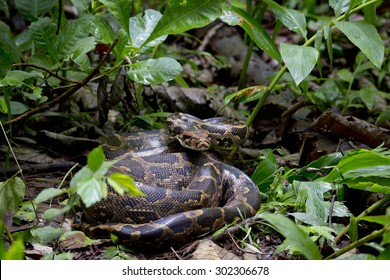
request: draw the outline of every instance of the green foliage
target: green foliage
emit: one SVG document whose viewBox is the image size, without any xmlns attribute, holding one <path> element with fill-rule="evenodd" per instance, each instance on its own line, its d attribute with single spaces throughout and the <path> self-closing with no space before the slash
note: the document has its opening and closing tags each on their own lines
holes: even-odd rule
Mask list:
<svg viewBox="0 0 390 280">
<path fill-rule="evenodd" d="M 22 179 L 18 177 L 13 177 L 3 182 L 0 182 L 0 217 L 3 218 L 6 211 L 13 212 L 18 209 L 19 205 L 22 201 L 24 197 L 26 186 Z"/>
<path fill-rule="evenodd" d="M 307 259 L 317 260 L 321 259 L 320 253 L 317 247 L 313 241 L 289 219 L 283 215 L 275 214 L 260 214 L 260 217 L 269 223 L 280 233 L 297 247 L 303 254 Z"/>
</svg>

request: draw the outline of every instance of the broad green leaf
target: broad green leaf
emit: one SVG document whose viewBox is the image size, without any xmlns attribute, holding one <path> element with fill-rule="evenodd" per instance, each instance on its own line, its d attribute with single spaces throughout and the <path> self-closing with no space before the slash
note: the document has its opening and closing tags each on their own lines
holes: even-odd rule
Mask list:
<svg viewBox="0 0 390 280">
<path fill-rule="evenodd" d="M 334 153 L 323 156 L 307 165 L 301 168 L 299 171 L 292 175 L 294 177 L 300 178 L 301 177 L 308 178 L 312 180 L 314 180 L 318 178 L 324 176 L 320 174 L 330 167 L 331 167 L 339 163 L 339 162 L 342 158 L 342 154 L 340 153 Z"/>
<path fill-rule="evenodd" d="M 294 45 L 286 44 L 281 44 L 280 46 L 281 56 L 294 80 L 296 85 L 299 85 L 301 81 L 307 77 L 310 73 L 316 64 L 319 54 L 319 53 L 315 48 L 311 47 Z"/>
<path fill-rule="evenodd" d="M 278 214 L 272 214 L 262 213 L 258 215 L 261 219 L 262 218 L 272 225 L 277 231 L 287 239 L 300 250 L 307 259 L 316 260 L 320 260 L 321 256 L 319 251 L 315 243 L 292 221 L 288 218 L 282 215 Z"/>
<path fill-rule="evenodd" d="M 100 180 L 93 177 L 91 178 L 86 178 L 80 181 L 76 187 L 77 187 L 76 191 L 77 193 L 80 197 L 82 201 L 87 208 L 100 201 L 107 196 L 107 186 L 103 180 L 101 178 Z"/>
<path fill-rule="evenodd" d="M 361 88 L 359 91 L 359 95 L 364 104 L 367 108 L 367 109 L 371 111 L 373 109 L 375 101 L 375 97 L 377 94 L 375 89 L 366 87 L 368 88 Z"/>
<path fill-rule="evenodd" d="M 350 41 L 360 49 L 377 68 L 380 68 L 383 62 L 384 56 L 384 43 L 382 40 L 375 27 L 363 21 L 358 21 L 350 22 L 352 21 L 337 22 L 335 21 L 334 23 L 337 28 L 347 36 Z"/>
<path fill-rule="evenodd" d="M 326 224 L 323 220 L 318 217 L 313 215 L 314 214 L 310 214 L 303 212 L 296 212 L 294 213 L 290 213 L 291 216 L 304 223 L 315 226 L 326 226 Z"/>
<path fill-rule="evenodd" d="M 390 157 L 373 150 L 368 150 L 362 149 L 357 151 L 353 151 L 345 155 L 343 159 L 337 165 L 323 180 L 326 182 L 343 182 L 348 179 L 365 178 L 377 177 L 384 178 L 390 178 Z"/>
<path fill-rule="evenodd" d="M 275 173 L 277 170 L 279 166 L 274 155 L 272 150 L 270 149 L 265 149 L 267 150 L 263 150 L 263 156 L 252 175 L 251 178 L 256 184 L 257 185 L 266 185 L 267 187 L 271 184 L 274 179 Z"/>
<path fill-rule="evenodd" d="M 2 218 L 6 211 L 14 212 L 22 201 L 24 197 L 26 187 L 22 179 L 18 177 L 14 177 L 3 182 L 0 182 L 0 218 Z"/>
<path fill-rule="evenodd" d="M 25 249 L 23 240 L 22 238 L 18 238 L 18 240 L 10 245 L 7 251 L 6 251 L 3 253 L 0 249 L 0 259 L 3 260 L 24 260 L 24 249 Z M 1 242 L 2 242 L 1 238 L 0 241 Z M 2 230 L 1 226 L 0 229 Z"/>
<path fill-rule="evenodd" d="M 98 170 L 101 166 L 103 163 L 105 159 L 105 156 L 102 147 L 98 146 L 100 147 L 95 148 L 88 154 L 87 163 L 90 170 L 94 172 Z"/>
<path fill-rule="evenodd" d="M 341 70 L 337 71 L 337 77 L 341 79 L 343 81 L 350 83 L 352 83 L 354 79 L 354 77 L 353 73 L 352 73 L 347 69 L 339 69 Z"/>
<path fill-rule="evenodd" d="M 307 35 L 306 24 L 306 20 L 305 15 L 301 12 L 278 5 L 276 2 L 270 0 L 266 0 L 264 1 L 268 4 L 272 11 L 276 16 L 283 24 L 285 26 L 290 30 L 301 34 L 305 39 Z"/>
<path fill-rule="evenodd" d="M 31 235 L 37 240 L 41 243 L 43 243 L 45 244 L 53 240 L 54 239 L 58 238 L 64 234 L 65 230 L 64 228 L 56 228 L 49 226 L 44 226 L 46 227 L 41 227 L 35 228 L 31 230 Z"/>
<path fill-rule="evenodd" d="M 130 33 L 132 46 L 135 48 L 140 48 L 146 41 L 152 33 L 157 24 L 163 15 L 159 12 L 151 9 L 147 9 L 142 13 L 139 14 L 134 17 L 130 18 Z M 167 37 L 163 36 L 165 40 L 165 38 Z"/>
<path fill-rule="evenodd" d="M 31 73 L 26 71 L 16 70 L 10 70 L 12 71 L 8 71 L 5 77 L 0 82 L 0 86 L 17 86 L 21 84 L 22 84 L 23 81 L 30 78 L 36 78 L 37 76 L 35 71 L 35 73 Z"/>
<path fill-rule="evenodd" d="M 51 59 L 46 55 L 40 53 L 36 53 L 32 55 L 31 55 L 28 60 L 28 63 L 34 64 L 48 69 L 54 69 L 54 65 Z"/>
<path fill-rule="evenodd" d="M 228 5 L 224 5 L 224 14 L 221 18 L 224 22 L 228 24 L 233 26 L 238 25 L 244 29 L 245 31 L 260 49 L 261 49 L 273 58 L 279 62 L 281 61 L 280 53 L 277 47 L 270 37 L 267 32 L 260 24 L 260 23 L 249 14 L 242 10 L 233 6 Z"/>
<path fill-rule="evenodd" d="M 150 59 L 136 63 L 131 65 L 131 69 L 127 71 L 127 76 L 132 80 L 145 85 L 158 84 L 168 81 L 172 80 L 181 73 L 182 69 L 181 65 L 174 59 L 166 57 L 162 57 L 155 59 Z"/>
<path fill-rule="evenodd" d="M 183 33 L 188 30 L 202 27 L 216 20 L 222 13 L 222 7 L 225 1 L 226 0 L 170 0 L 165 10 L 162 17 L 148 39 L 144 44 L 146 44 L 164 35 Z"/>
<path fill-rule="evenodd" d="M 349 9 L 351 0 L 329 0 L 329 4 L 333 9 L 335 13 L 336 17 L 338 17 Z"/>
<path fill-rule="evenodd" d="M 26 16 L 30 19 L 35 19 L 47 12 L 49 12 L 55 5 L 58 1 L 56 0 L 15 0 L 15 6 L 22 14 Z"/>
<path fill-rule="evenodd" d="M 125 174 L 117 173 L 112 173 L 107 179 L 108 184 L 117 192 L 121 195 L 122 195 L 126 192 L 130 193 L 130 195 L 135 196 L 144 196 L 144 193 L 138 189 L 138 188 L 134 183 L 134 182 L 133 178 Z"/>
<path fill-rule="evenodd" d="M 86 16 L 84 17 L 89 24 L 89 32 L 95 37 L 98 42 L 102 43 L 111 44 L 114 40 L 116 35 L 112 27 L 107 19 L 100 15 L 95 15 L 91 16 Z M 127 40 L 121 40 L 124 41 L 120 43 L 127 43 Z"/>
<path fill-rule="evenodd" d="M 31 32 L 32 38 L 35 45 L 38 48 L 49 53 L 50 57 L 54 63 L 58 63 L 58 56 L 57 51 L 58 39 L 56 35 L 56 26 L 49 18 L 45 17 L 46 18 L 41 18 L 37 21 L 32 23 L 29 27 L 29 29 Z"/>
<path fill-rule="evenodd" d="M 42 218 L 46 220 L 52 220 L 59 216 L 63 215 L 71 210 L 72 206 L 73 205 L 68 204 L 61 208 L 50 208 L 45 211 L 42 215 Z"/>
<path fill-rule="evenodd" d="M 5 50 L 2 48 L 0 48 L 0 80 L 4 78 L 9 70 L 11 69 L 12 65 L 12 57 L 10 52 Z"/>
<path fill-rule="evenodd" d="M 229 104 L 231 102 L 237 103 L 241 103 L 255 101 L 259 99 L 264 98 L 268 91 L 268 87 L 266 86 L 253 86 L 238 91 L 228 95 L 224 98 L 224 101 L 225 105 Z"/>
<path fill-rule="evenodd" d="M 34 210 L 33 203 L 32 201 L 26 201 L 22 203 L 17 212 L 15 214 L 13 218 L 13 222 L 18 225 L 19 225 L 23 222 L 24 223 L 29 222 L 33 222 L 36 218 L 36 214 Z"/>
<path fill-rule="evenodd" d="M 16 101 L 10 101 L 10 110 L 12 115 L 18 115 L 23 113 L 29 110 L 29 107 L 23 103 Z"/>
<path fill-rule="evenodd" d="M 104 4 L 111 14 L 115 15 L 114 16 L 127 34 L 129 39 L 130 39 L 129 20 L 131 15 L 132 5 L 133 0 L 98 0 Z"/>
<path fill-rule="evenodd" d="M 364 19 L 366 22 L 375 26 L 377 22 L 376 17 L 376 5 L 374 4 L 367 6 L 363 8 L 364 18 Z"/>
<path fill-rule="evenodd" d="M 65 191 L 67 190 L 55 188 L 49 188 L 42 190 L 36 197 L 34 200 L 34 203 L 39 204 L 47 200 L 63 194 L 67 192 Z"/>
<path fill-rule="evenodd" d="M 20 50 L 16 45 L 14 41 L 12 34 L 11 36 L 11 31 L 9 26 L 0 20 L 0 48 L 4 49 L 7 53 L 7 51 L 11 53 L 12 58 L 13 62 L 18 63 L 22 60 L 21 59 L 22 55 Z"/>
<path fill-rule="evenodd" d="M 71 0 L 71 1 L 76 9 L 78 14 L 78 15 L 82 15 L 87 11 L 89 10 L 92 0 Z"/>
<path fill-rule="evenodd" d="M 385 215 L 381 215 L 379 216 L 365 216 L 358 218 L 357 217 L 357 221 L 361 221 L 362 220 L 379 224 L 384 226 L 388 223 L 387 220 L 388 219 Z"/>
<path fill-rule="evenodd" d="M 74 59 L 80 55 L 86 53 L 95 48 L 95 41 L 93 37 L 87 37 L 89 33 L 89 28 L 91 24 L 84 19 L 79 19 L 72 21 L 68 22 L 63 28 L 58 39 L 58 54 L 59 58 L 64 58 L 66 61 L 70 58 Z"/>
<path fill-rule="evenodd" d="M 328 183 L 310 182 L 306 182 L 294 181 L 292 185 L 297 194 L 297 204 L 304 208 L 306 213 L 320 219 L 324 222 L 326 222 L 328 215 L 328 208 L 324 204 L 324 198 L 323 194 L 327 191 L 331 190 L 332 186 Z"/>
</svg>

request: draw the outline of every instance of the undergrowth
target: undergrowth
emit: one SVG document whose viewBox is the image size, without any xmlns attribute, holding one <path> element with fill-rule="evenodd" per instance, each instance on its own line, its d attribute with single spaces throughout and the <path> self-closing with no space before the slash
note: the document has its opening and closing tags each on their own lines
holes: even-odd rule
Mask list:
<svg viewBox="0 0 390 280">
<path fill-rule="evenodd" d="M 331 107 L 340 109 L 343 113 L 352 108 L 365 109 L 380 124 L 390 120 L 389 107 L 374 112 L 374 99 L 379 96 L 387 101 L 390 97 L 388 93 L 381 91 L 381 85 L 390 68 L 388 56 L 389 50 L 377 29 L 384 19 L 375 12 L 383 1 L 322 1 L 318 6 L 315 1 L 287 1 L 282 5 L 270 0 L 260 1 L 187 1 L 173 0 L 152 9 L 142 10 L 142 1 L 120 0 L 71 0 L 78 14 L 76 19 L 65 18 L 64 1 L 49 0 L 37 1 L 15 0 L 15 7 L 8 7 L 7 1 L 1 0 L 0 7 L 4 21 L 0 21 L 0 123 L 7 147 L 5 167 L 11 158 L 13 129 L 21 125 L 27 135 L 35 136 L 37 131 L 29 124 L 40 117 L 58 114 L 48 109 L 65 101 L 75 92 L 93 82 L 106 79 L 115 84 L 119 71 L 134 85 L 133 110 L 125 110 L 125 115 L 120 121 L 123 126 L 130 126 L 141 122 L 144 127 L 159 127 L 167 113 L 147 106 L 142 92 L 146 86 L 167 83 L 188 87 L 187 81 L 181 76 L 182 64 L 189 61 L 177 51 L 168 49 L 167 36 L 194 36 L 185 32 L 220 20 L 229 25 L 241 27 L 249 46 L 248 63 L 252 51 L 261 51 L 280 66 L 268 84 L 245 87 L 244 83 L 245 67 L 237 91 L 225 96 L 225 105 L 234 108 L 239 104 L 248 104 L 247 126 L 251 126 L 270 94 L 287 87 L 297 96 L 301 96 L 323 111 Z M 358 259 L 390 259 L 390 209 L 380 214 L 374 212 L 390 201 L 390 152 L 380 147 L 372 150 L 362 149 L 326 155 L 300 168 L 289 168 L 278 163 L 275 156 L 280 150 L 263 150 L 252 177 L 263 196 L 263 203 L 253 224 L 272 228 L 285 237 L 275 253 L 286 250 L 291 254 L 303 255 L 307 259 L 353 258 Z M 129 177 L 120 174 L 104 175 L 113 162 L 105 161 L 101 150 L 95 149 L 88 157 L 88 164 L 70 179 L 70 171 L 57 187 L 45 190 L 29 203 L 34 214 L 28 222 L 34 222 L 33 228 L 12 235 L 4 222 L 1 226 L 0 255 L 2 259 L 24 259 L 24 242 L 31 241 L 46 244 L 70 234 L 62 229 L 40 225 L 35 210 L 39 203 L 58 196 L 64 197 L 62 209 L 47 209 L 41 218 L 48 220 L 64 215 L 74 207 L 80 199 L 88 206 L 105 197 L 107 190 L 106 179 L 121 192 L 128 191 L 139 196 Z M 22 170 L 19 166 L 19 171 L 0 184 L 0 216 L 3 221 L 7 211 L 13 215 L 28 204 L 22 204 L 27 189 Z M 380 199 L 357 216 L 352 215 L 344 202 L 346 189 L 356 189 L 378 194 Z M 348 41 L 358 50 L 351 67 L 338 69 L 329 77 L 325 75 L 335 58 L 346 55 L 339 43 L 339 36 Z M 248 234 L 241 244 L 261 253 L 256 241 L 263 236 L 244 224 L 241 229 Z M 15 34 L 9 24 L 12 8 L 23 16 L 28 27 Z M 288 42 L 277 44 L 276 39 L 282 28 L 298 36 L 300 44 Z M 374 231 L 359 237 L 359 225 L 364 222 L 377 224 Z M 275 20 L 271 36 L 262 24 L 265 17 L 271 15 Z M 375 253 L 345 255 L 363 245 L 372 248 Z M 72 258 L 72 253 L 53 252 L 44 258 Z M 107 256 L 127 258 L 126 254 L 114 248 Z M 326 255 L 320 250 L 326 246 L 338 249 Z M 349 237 L 349 245 L 339 249 L 340 240 Z M 79 116 L 85 122 L 93 121 L 89 115 Z M 70 181 L 70 188 L 64 188 L 64 181 Z M 231 160 L 237 151 L 235 147 L 230 154 Z M 365 81 L 365 87 L 358 85 L 361 80 Z M 93 242 L 85 236 L 85 243 Z M 190 63 L 197 74 L 196 65 Z"/>
</svg>

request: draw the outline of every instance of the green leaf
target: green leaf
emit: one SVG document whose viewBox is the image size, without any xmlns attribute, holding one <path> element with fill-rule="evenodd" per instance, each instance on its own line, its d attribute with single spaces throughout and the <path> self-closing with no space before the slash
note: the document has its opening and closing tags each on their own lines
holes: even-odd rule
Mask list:
<svg viewBox="0 0 390 280">
<path fill-rule="evenodd" d="M 264 1 L 268 4 L 272 11 L 276 16 L 283 24 L 285 26 L 290 30 L 301 34 L 305 39 L 307 35 L 306 24 L 306 20 L 305 15 L 301 12 L 291 9 L 289 9 L 279 5 L 273 1 L 269 0 Z"/>
<path fill-rule="evenodd" d="M 338 17 L 342 14 L 349 9 L 351 0 L 329 0 L 329 4 L 333 9 L 335 13 L 336 17 Z"/>
<path fill-rule="evenodd" d="M 13 218 L 13 222 L 16 224 L 20 225 L 22 221 L 23 222 L 32 222 L 35 220 L 36 216 L 36 214 L 34 210 L 33 203 L 32 201 L 24 201 L 18 210 L 15 214 Z"/>
<path fill-rule="evenodd" d="M 14 212 L 22 201 L 24 197 L 26 187 L 22 179 L 18 177 L 14 177 L 3 182 L 0 182 L 0 218 L 2 218 L 6 211 Z"/>
<path fill-rule="evenodd" d="M 0 251 L 0 259 L 3 260 L 24 260 L 24 249 L 25 249 L 23 240 L 20 238 L 18 238 L 18 240 L 10 245 L 7 251 L 2 254 L 1 255 L 2 252 Z M 2 230 L 1 226 L 0 229 Z M 2 241 L 1 239 L 0 242 Z"/>
<path fill-rule="evenodd" d="M 49 226 L 44 226 L 46 227 L 41 227 L 32 229 L 31 232 L 32 236 L 36 239 L 41 243 L 47 243 L 53 240 L 54 239 L 58 238 L 64 234 L 65 230 L 64 228 L 56 228 Z"/>
<path fill-rule="evenodd" d="M 15 7 L 24 15 L 28 18 L 31 19 L 35 19 L 47 12 L 49 12 L 55 5 L 58 1 L 56 0 L 15 0 Z"/>
<path fill-rule="evenodd" d="M 350 41 L 360 49 L 377 68 L 381 67 L 384 57 L 384 43 L 382 40 L 375 27 L 363 21 L 358 21 L 350 22 L 343 21 L 345 22 L 334 22 L 335 26 L 347 36 Z"/>
<path fill-rule="evenodd" d="M 322 181 L 329 182 L 343 182 L 349 179 L 378 177 L 383 178 L 390 178 L 390 157 L 373 150 L 359 149 L 361 150 L 353 151 L 345 155 L 343 159 L 337 165 Z"/>
<path fill-rule="evenodd" d="M 23 81 L 30 78 L 35 78 L 37 77 L 36 72 L 34 73 L 18 70 L 11 70 L 10 72 L 9 70 L 3 80 L 0 81 L 0 85 L 3 86 L 17 86 L 21 84 L 22 84 Z"/>
<path fill-rule="evenodd" d="M 133 178 L 125 174 L 117 173 L 112 173 L 107 179 L 108 184 L 117 192 L 121 195 L 122 195 L 126 192 L 130 193 L 133 196 L 144 196 L 145 194 L 141 191 L 138 188 L 134 183 L 134 182 Z"/>
<path fill-rule="evenodd" d="M 226 0 L 170 0 L 165 10 L 163 16 L 154 29 L 151 35 L 144 44 L 151 42 L 155 39 L 165 35 L 181 33 L 191 29 L 202 27 L 212 22 L 222 14 L 222 7 L 225 1 Z"/>
<path fill-rule="evenodd" d="M 358 239 L 358 227 L 356 217 L 355 218 L 352 214 L 350 221 L 349 235 L 350 237 L 351 242 L 356 242 Z"/>
<path fill-rule="evenodd" d="M 157 24 L 163 15 L 159 12 L 154 10 L 148 9 L 134 17 L 130 18 L 130 33 L 132 46 L 135 48 L 140 48 L 146 41 L 152 33 Z M 167 36 L 163 36 L 163 40 L 157 40 L 161 43 Z"/>
<path fill-rule="evenodd" d="M 129 39 L 130 39 L 129 19 L 130 19 L 132 7 L 132 0 L 98 0 L 104 4 L 111 14 L 115 15 L 114 16 L 127 34 Z"/>
<path fill-rule="evenodd" d="M 84 19 L 79 19 L 72 21 L 68 22 L 63 28 L 58 39 L 58 57 L 67 60 L 70 58 L 75 59 L 80 55 L 88 52 L 95 48 L 95 39 L 92 37 L 87 37 L 89 33 L 88 27 L 89 28 L 91 24 Z"/>
<path fill-rule="evenodd" d="M 10 52 L 12 56 L 13 61 L 17 63 L 19 63 L 21 60 L 22 55 L 19 49 L 16 45 L 12 36 L 11 33 L 10 27 L 6 24 L 4 22 L 0 21 L 0 48 L 2 48 L 5 50 Z"/>
<path fill-rule="evenodd" d="M 253 86 L 246 88 L 233 93 L 228 95 L 224 98 L 224 104 L 226 105 L 230 103 L 230 102 L 239 103 L 243 103 L 248 102 L 255 101 L 259 99 L 264 98 L 268 91 L 268 87 L 266 86 Z"/>
<path fill-rule="evenodd" d="M 9 110 L 8 111 L 8 107 L 6 103 L 3 99 L 3 98 L 0 97 L 0 112 L 4 114 L 7 114 Z"/>
<path fill-rule="evenodd" d="M 301 81 L 307 77 L 310 73 L 316 64 L 319 54 L 319 53 L 315 48 L 311 47 L 294 45 L 286 44 L 281 44 L 280 47 L 282 57 L 288 69 L 294 80 L 296 85 L 299 85 Z"/>
<path fill-rule="evenodd" d="M 34 200 L 34 203 L 39 204 L 47 200 L 63 194 L 67 192 L 67 191 L 63 189 L 53 188 L 49 188 L 45 189 L 38 194 Z"/>
<path fill-rule="evenodd" d="M 75 7 L 77 11 L 78 15 L 82 15 L 86 13 L 85 12 L 89 10 L 92 0 L 71 0 L 72 3 Z"/>
<path fill-rule="evenodd" d="M 224 22 L 228 24 L 233 26 L 238 25 L 244 29 L 245 31 L 255 43 L 258 47 L 264 51 L 273 58 L 279 62 L 281 61 L 281 57 L 279 51 L 277 47 L 270 37 L 267 32 L 260 24 L 260 23 L 249 14 L 242 10 L 233 6 L 228 5 L 224 5 L 224 14 L 221 18 Z"/>
<path fill-rule="evenodd" d="M 98 179 L 93 177 L 91 178 L 85 178 L 78 183 L 76 187 L 76 191 L 77 193 L 80 197 L 82 201 L 87 208 L 100 201 L 107 196 L 107 192 L 108 192 L 106 183 L 101 179 Z"/>
<path fill-rule="evenodd" d="M 71 210 L 72 207 L 73 206 L 68 204 L 61 208 L 50 208 L 45 211 L 42 215 L 42 218 L 46 220 L 52 220 L 59 216 L 60 216 L 66 213 Z"/>
<path fill-rule="evenodd" d="M 49 53 L 50 57 L 54 63 L 58 63 L 57 47 L 58 43 L 58 39 L 56 35 L 56 26 L 49 18 L 45 17 L 46 18 L 41 18 L 37 21 L 32 23 L 29 27 L 33 41 L 36 47 L 40 49 Z"/>
<path fill-rule="evenodd" d="M 181 65 L 175 59 L 166 57 L 162 57 L 155 59 L 150 59 L 136 63 L 131 65 L 131 69 L 127 71 L 127 76 L 132 80 L 145 85 L 158 84 L 168 81 L 172 80 L 181 73 L 182 69 Z"/>
<path fill-rule="evenodd" d="M 29 110 L 29 107 L 23 103 L 16 101 L 10 101 L 10 110 L 12 115 L 18 115 L 23 113 Z"/>
<path fill-rule="evenodd" d="M 10 52 L 2 48 L 0 48 L 0 80 L 4 78 L 9 70 L 11 69 L 13 60 L 12 61 L 12 56 Z"/>
<path fill-rule="evenodd" d="M 110 44 L 114 41 L 115 37 L 115 33 L 113 29 L 108 20 L 101 15 L 95 15 L 91 16 L 89 15 L 83 18 L 87 19 L 86 20 L 90 25 L 89 29 L 91 34 L 95 37 L 98 42 L 103 43 Z M 126 40 L 121 41 L 125 41 L 121 43 L 127 43 Z"/>
<path fill-rule="evenodd" d="M 101 146 L 94 148 L 88 155 L 87 162 L 89 169 L 94 172 L 96 171 L 100 168 L 103 163 L 105 159 L 105 156 L 103 150 Z"/>
<path fill-rule="evenodd" d="M 272 225 L 275 229 L 301 251 L 304 256 L 308 259 L 315 260 L 320 260 L 321 256 L 319 251 L 315 243 L 292 221 L 288 218 L 282 215 L 278 214 L 272 214 L 262 213 L 258 215 L 261 219 L 262 218 Z"/>
<path fill-rule="evenodd" d="M 328 215 L 328 207 L 324 203 L 324 193 L 332 189 L 332 187 L 329 183 L 319 182 L 307 182 L 293 181 L 293 187 L 297 194 L 297 205 L 305 206 L 304 208 L 308 214 L 318 218 L 322 220 L 322 222 L 326 222 Z"/>
<path fill-rule="evenodd" d="M 274 180 L 275 174 L 279 166 L 273 153 L 271 149 L 267 149 L 262 151 L 264 155 L 263 155 L 262 159 L 257 166 L 251 177 L 251 178 L 256 184 L 257 185 L 265 185 L 268 187 L 272 182 Z"/>
</svg>

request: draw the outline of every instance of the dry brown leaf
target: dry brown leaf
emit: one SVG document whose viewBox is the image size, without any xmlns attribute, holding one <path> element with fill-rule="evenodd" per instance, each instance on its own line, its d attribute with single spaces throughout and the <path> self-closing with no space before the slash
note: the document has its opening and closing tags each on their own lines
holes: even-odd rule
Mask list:
<svg viewBox="0 0 390 280">
<path fill-rule="evenodd" d="M 219 246 L 210 240 L 201 240 L 196 250 L 194 251 L 192 259 L 197 260 L 239 260 L 241 259 L 237 256 L 229 252 L 223 248 Z"/>
</svg>

